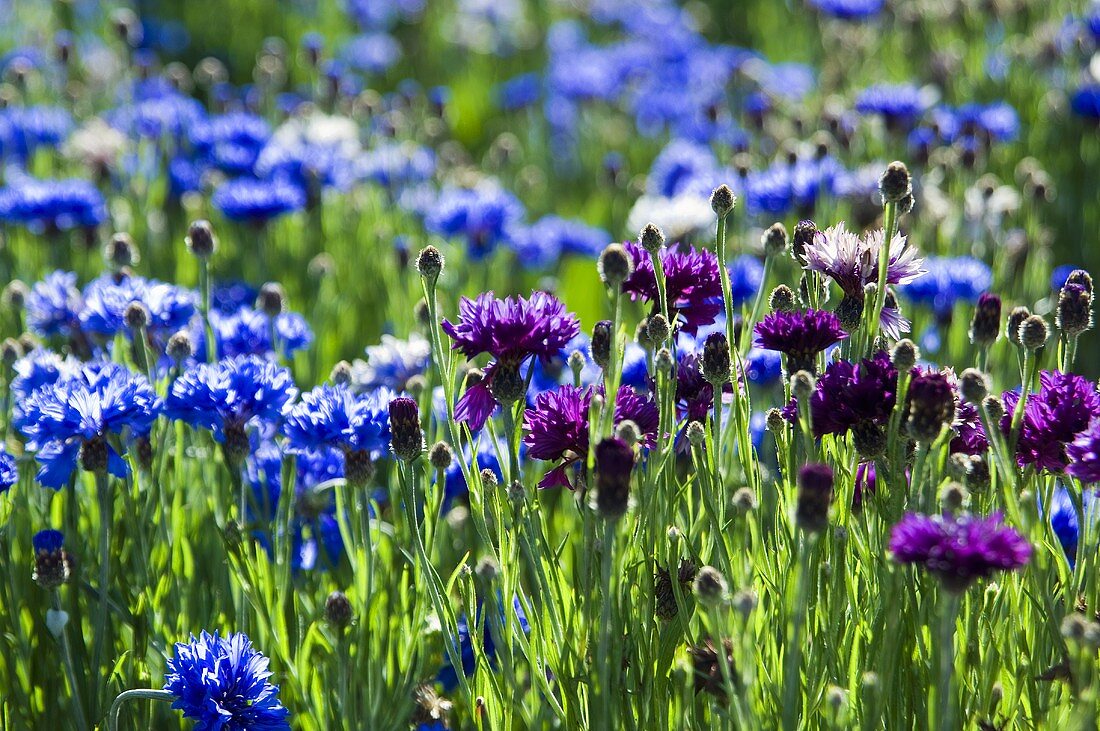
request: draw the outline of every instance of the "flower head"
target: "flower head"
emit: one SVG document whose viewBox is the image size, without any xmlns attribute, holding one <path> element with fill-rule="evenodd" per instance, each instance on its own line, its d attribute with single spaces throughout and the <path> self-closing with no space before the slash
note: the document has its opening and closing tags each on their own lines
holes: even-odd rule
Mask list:
<svg viewBox="0 0 1100 731">
<path fill-rule="evenodd" d="M 546 461 L 560 461 L 559 465 L 547 473 L 538 484 L 540 488 L 559 486 L 572 487 L 568 477 L 569 468 L 586 459 L 590 444 L 589 410 L 594 392 L 602 393 L 602 389 L 584 388 L 567 385 L 553 390 L 545 391 L 536 396 L 533 407 L 525 410 L 524 443 L 527 447 L 527 456 Z M 614 419 L 615 426 L 626 420 L 635 421 L 642 436 L 641 443 L 644 448 L 655 446 L 658 426 L 658 410 L 650 397 L 639 393 L 629 386 L 621 386 L 617 395 Z"/>
<path fill-rule="evenodd" d="M 854 429 L 861 431 L 884 426 L 895 406 L 898 370 L 892 365 L 888 352 L 880 351 L 873 356 L 858 363 L 842 360 L 831 362 L 817 380 L 816 388 L 810 400 L 811 419 L 815 436 L 827 434 L 845 434 Z M 793 401 L 784 411 L 784 416 L 790 421 L 797 420 L 797 409 Z"/>
<path fill-rule="evenodd" d="M 854 107 L 860 113 L 865 115 L 880 114 L 890 126 L 908 126 L 913 124 L 922 114 L 926 106 L 922 92 L 917 86 L 906 84 L 899 85 L 881 84 L 866 88 L 859 94 Z"/>
<path fill-rule="evenodd" d="M 456 642 L 461 664 L 461 672 L 468 677 L 474 673 L 477 661 L 468 617 L 464 614 L 457 619 L 457 637 L 452 640 Z M 503 600 L 498 597 L 496 601 L 496 607 L 501 625 L 508 627 L 513 623 L 525 634 L 530 633 L 530 625 L 518 595 L 512 602 L 514 617 L 508 618 Z M 491 630 L 493 623 L 482 618 L 481 614 L 485 603 L 479 600 L 477 604 L 474 626 L 484 625 L 484 633 L 481 641 L 483 653 L 492 667 L 496 667 L 496 643 Z M 458 675 L 459 669 L 454 667 L 448 659 L 439 672 L 437 678 L 446 691 L 452 691 L 459 684 Z M 511 631 L 506 631 L 505 636 L 511 637 Z"/>
<path fill-rule="evenodd" d="M 563 347 L 579 333 L 579 322 L 558 299 L 544 292 L 534 292 L 530 298 L 514 297 L 499 300 L 490 291 L 474 299 L 462 298 L 459 307 L 459 320 L 455 323 L 445 320 L 441 327 L 454 341 L 453 348 L 471 358 L 486 352 L 496 359 L 486 369 L 484 380 L 466 392 L 456 405 L 456 419 L 468 422 L 473 429 L 480 429 L 495 408 L 498 400 L 516 401 L 524 395 L 520 367 L 533 356 L 546 362 L 558 355 Z"/>
<path fill-rule="evenodd" d="M 241 632 L 222 638 L 203 631 L 198 638 L 192 636 L 189 642 L 175 644 L 176 656 L 167 662 L 164 688 L 175 696 L 172 707 L 183 712 L 184 717 L 195 721 L 194 731 L 289 731 L 289 712 L 278 699 L 279 688 L 268 681 L 271 676 L 268 659 L 254 649 L 249 639 Z"/>
<path fill-rule="evenodd" d="M 75 273 L 63 271 L 54 271 L 32 287 L 27 296 L 25 305 L 28 325 L 33 332 L 43 336 L 69 336 L 79 329 L 79 319 L 83 304 L 81 294 L 76 285 L 77 278 Z"/>
<path fill-rule="evenodd" d="M 100 191 L 90 182 L 77 179 L 53 180 L 39 180 L 24 176 L 20 177 L 11 176 L 9 185 L 0 189 L 0 221 L 13 225 L 20 225 L 35 233 L 66 231 L 73 228 L 94 229 L 107 219 L 106 204 Z"/>
<path fill-rule="evenodd" d="M 881 12 L 885 4 L 885 0 L 809 0 L 810 5 L 823 14 L 846 21 L 862 21 L 876 16 Z"/>
<path fill-rule="evenodd" d="M 996 570 L 1015 570 L 1025 565 L 1031 556 L 1031 547 L 1016 530 L 1003 524 L 999 512 L 984 518 L 967 515 L 957 516 L 929 516 L 909 513 L 892 530 L 889 547 L 897 562 L 917 564 L 936 575 L 948 591 L 962 592 L 978 579 L 988 577 Z"/>
<path fill-rule="evenodd" d="M 370 394 L 356 395 L 345 385 L 332 386 L 325 384 L 301 395 L 300 400 L 287 410 L 283 426 L 283 433 L 288 439 L 290 449 L 299 451 L 333 447 L 343 452 L 365 452 L 377 459 L 389 446 L 388 405 L 395 395 L 386 389 Z"/>
<path fill-rule="evenodd" d="M 84 306 L 80 314 L 81 327 L 86 331 L 109 339 L 120 333 L 129 333 L 125 320 L 126 309 L 133 303 L 139 303 L 147 309 L 150 317 L 147 329 L 151 335 L 167 337 L 186 326 L 196 312 L 197 298 L 194 293 L 173 285 L 128 274 L 117 279 L 107 274 L 91 282 L 84 290 Z"/>
<path fill-rule="evenodd" d="M 121 478 L 128 474 L 128 466 L 114 446 L 125 436 L 147 433 L 159 413 L 160 403 L 153 389 L 145 378 L 113 363 L 88 364 L 75 376 L 62 379 L 33 391 L 20 406 L 15 424 L 28 440 L 28 447 L 37 452 L 36 458 L 42 466 L 36 477 L 43 486 L 59 489 L 66 483 L 81 459 L 86 469 L 105 470 Z"/>
<path fill-rule="evenodd" d="M 835 314 L 825 311 L 809 309 L 799 312 L 773 312 L 755 326 L 755 346 L 764 349 L 782 352 L 788 357 L 788 372 L 793 373 L 802 370 L 816 372 L 815 361 L 817 354 L 834 344 L 848 337 Z"/>
<path fill-rule="evenodd" d="M 367 361 L 357 361 L 353 364 L 352 381 L 357 388 L 370 389 L 385 387 L 398 391 L 404 390 L 412 377 L 423 374 L 430 364 L 431 346 L 427 339 L 414 332 L 407 340 L 401 340 L 391 335 L 382 335 L 380 344 L 366 347 Z"/>
<path fill-rule="evenodd" d="M 1032 465 L 1038 470 L 1062 472 L 1068 465 L 1067 446 L 1088 428 L 1093 419 L 1100 417 L 1100 396 L 1094 383 L 1081 376 L 1053 371 L 1041 371 L 1039 392 L 1030 395 L 1027 400 L 1016 449 L 1017 462 L 1021 467 Z M 1007 391 L 1002 396 L 1006 412 L 1001 422 L 1001 429 L 1007 435 L 1011 429 L 1012 415 L 1020 397 L 1015 391 Z"/>
<path fill-rule="evenodd" d="M 721 283 L 717 257 L 709 251 L 689 247 L 665 247 L 659 254 L 664 271 L 667 299 L 670 319 L 679 321 L 683 331 L 693 335 L 702 327 L 712 324 L 723 308 L 721 297 Z M 627 241 L 624 245 L 634 262 L 634 271 L 623 283 L 622 290 L 633 299 L 641 299 L 658 307 L 659 295 L 652 260 L 649 253 L 636 243 Z"/>
<path fill-rule="evenodd" d="M 165 412 L 169 418 L 181 420 L 193 426 L 211 430 L 218 442 L 226 442 L 227 437 L 240 438 L 249 425 L 273 424 L 280 419 L 286 405 L 297 393 L 290 372 L 272 361 L 256 356 L 242 356 L 223 360 L 212 364 L 199 364 L 186 371 L 174 381 L 165 401 Z"/>
<path fill-rule="evenodd" d="M 5 492 L 18 482 L 18 470 L 16 462 L 13 456 L 8 453 L 6 449 L 0 446 L 0 494 Z"/>
<path fill-rule="evenodd" d="M 228 219 L 259 224 L 264 224 L 275 218 L 304 208 L 306 201 L 305 192 L 298 186 L 281 178 L 269 180 L 261 180 L 250 178 L 237 178 L 223 183 L 216 189 L 212 197 L 212 202 Z"/>
<path fill-rule="evenodd" d="M 1079 433 L 1073 442 L 1069 443 L 1066 448 L 1067 455 L 1069 462 L 1066 472 L 1087 484 L 1100 484 L 1100 418 L 1093 418 L 1087 429 Z"/>
</svg>

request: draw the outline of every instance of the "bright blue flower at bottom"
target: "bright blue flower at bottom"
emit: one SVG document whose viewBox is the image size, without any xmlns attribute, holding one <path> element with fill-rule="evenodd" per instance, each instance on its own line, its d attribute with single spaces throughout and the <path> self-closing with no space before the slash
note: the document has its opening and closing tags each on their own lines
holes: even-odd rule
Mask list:
<svg viewBox="0 0 1100 731">
<path fill-rule="evenodd" d="M 281 731 L 291 729 L 288 720 L 289 712 L 278 699 L 279 688 L 269 682 L 268 659 L 253 648 L 250 640 L 242 633 L 232 634 L 225 638 L 203 631 L 198 639 L 192 636 L 189 643 L 176 643 L 176 658 L 168 660 L 164 688 L 176 696 L 172 707 L 183 712 L 184 717 L 195 721 L 194 731 Z"/>
</svg>

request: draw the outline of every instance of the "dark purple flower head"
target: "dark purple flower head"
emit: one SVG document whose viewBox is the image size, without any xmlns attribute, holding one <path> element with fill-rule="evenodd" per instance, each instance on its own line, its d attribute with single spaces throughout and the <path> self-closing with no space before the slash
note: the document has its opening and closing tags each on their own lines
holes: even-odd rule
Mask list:
<svg viewBox="0 0 1100 731">
<path fill-rule="evenodd" d="M 633 449 L 620 439 L 613 437 L 600 441 L 595 450 L 596 490 L 594 502 L 598 514 L 605 519 L 614 520 L 623 516 L 629 507 L 630 497 L 630 479 L 634 464 L 635 456 Z"/>
<path fill-rule="evenodd" d="M 865 359 L 858 364 L 842 360 L 831 362 L 817 381 L 816 389 L 810 400 L 811 415 L 815 436 L 830 434 L 845 434 L 858 426 L 884 426 L 896 403 L 897 370 L 892 364 L 888 353 L 880 351 L 871 358 Z M 797 408 L 793 401 L 784 411 L 785 418 L 792 422 L 797 419 Z"/>
<path fill-rule="evenodd" d="M 1031 556 L 1031 547 L 1016 530 L 1003 524 L 999 512 L 984 518 L 967 515 L 957 516 L 929 516 L 909 513 L 892 530 L 889 547 L 896 561 L 920 565 L 935 575 L 947 590 L 961 593 L 977 579 L 987 577 L 997 570 L 1015 570 L 1025 565 Z"/>
<path fill-rule="evenodd" d="M 391 400 L 388 405 L 388 411 L 391 439 L 391 448 L 396 456 L 407 461 L 411 461 L 417 458 L 423 450 L 424 440 L 423 432 L 420 421 L 419 406 L 414 399 L 406 397 L 399 397 Z"/>
<path fill-rule="evenodd" d="M 956 434 L 950 445 L 950 452 L 971 455 L 980 455 L 985 454 L 989 446 L 987 436 L 977 408 L 968 402 L 960 402 L 957 406 L 954 426 Z"/>
<path fill-rule="evenodd" d="M 539 483 L 540 488 L 559 486 L 573 488 L 568 478 L 568 469 L 587 457 L 590 442 L 589 413 L 593 389 L 566 385 L 553 390 L 542 392 L 535 399 L 534 406 L 525 411 L 525 431 L 524 442 L 527 447 L 527 456 L 546 461 L 562 461 L 559 465 L 547 473 Z M 614 421 L 616 425 L 626 420 L 635 421 L 642 436 L 640 443 L 644 448 L 652 448 L 656 443 L 659 416 L 656 405 L 649 396 L 637 392 L 629 386 L 621 386 L 617 396 Z"/>
<path fill-rule="evenodd" d="M 695 334 L 699 328 L 712 324 L 723 309 L 720 274 L 717 258 L 713 253 L 688 246 L 672 246 L 661 249 L 659 254 L 664 272 L 669 315 L 674 321 L 678 320 L 684 333 Z M 634 262 L 634 271 L 623 283 L 623 292 L 630 295 L 633 300 L 641 299 L 656 305 L 659 301 L 656 279 L 650 254 L 637 243 L 627 241 L 624 245 Z"/>
<path fill-rule="evenodd" d="M 443 320 L 442 329 L 455 341 L 452 347 L 471 358 L 486 352 L 496 360 L 485 369 L 485 376 L 480 383 L 468 389 L 456 405 L 455 418 L 467 422 L 473 430 L 480 429 L 496 407 L 498 401 L 515 401 L 523 396 L 524 385 L 520 370 L 521 365 L 534 355 L 546 363 L 556 356 L 579 332 L 579 323 L 576 316 L 566 311 L 564 304 L 548 293 L 535 291 L 528 300 L 522 297 L 495 298 L 492 292 L 484 293 L 475 299 L 463 298 L 460 303 L 458 323 Z"/>
<path fill-rule="evenodd" d="M 1100 418 L 1094 418 L 1087 429 L 1079 434 L 1074 441 L 1066 447 L 1069 464 L 1065 471 L 1087 484 L 1095 484 L 1100 483 Z"/>
<path fill-rule="evenodd" d="M 1038 470 L 1062 472 L 1068 464 L 1066 446 L 1089 427 L 1091 421 L 1100 416 L 1100 396 L 1093 382 L 1081 376 L 1053 371 L 1041 371 L 1039 392 L 1030 395 L 1027 401 L 1016 450 L 1017 461 L 1020 466 L 1032 465 Z M 1006 413 L 1000 425 L 1006 435 L 1010 433 L 1012 416 L 1020 395 L 1010 390 L 1002 395 Z"/>
<path fill-rule="evenodd" d="M 755 345 L 760 348 L 782 352 L 787 356 L 787 370 L 792 374 L 800 370 L 816 371 L 815 363 L 816 355 L 830 346 L 848 337 L 835 314 L 820 310 L 809 309 L 799 312 L 773 312 L 753 328 L 756 335 Z"/>
</svg>

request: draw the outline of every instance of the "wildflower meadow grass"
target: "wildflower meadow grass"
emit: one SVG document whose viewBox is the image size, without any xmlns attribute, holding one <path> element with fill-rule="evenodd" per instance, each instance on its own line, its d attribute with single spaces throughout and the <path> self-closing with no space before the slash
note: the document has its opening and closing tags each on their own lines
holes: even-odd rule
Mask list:
<svg viewBox="0 0 1100 731">
<path fill-rule="evenodd" d="M 1100 712 L 1100 347 L 1092 321 L 1100 223 L 1100 4 L 1086 0 L 633 0 L 0 1 L 0 729 L 260 731 L 343 729 L 1096 729 Z"/>
</svg>

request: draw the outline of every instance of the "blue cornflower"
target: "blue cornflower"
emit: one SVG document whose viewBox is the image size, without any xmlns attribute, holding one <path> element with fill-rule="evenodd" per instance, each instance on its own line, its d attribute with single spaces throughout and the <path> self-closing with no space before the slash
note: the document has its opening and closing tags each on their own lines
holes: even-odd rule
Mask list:
<svg viewBox="0 0 1100 731">
<path fill-rule="evenodd" d="M 486 180 L 472 188 L 448 188 L 441 192 L 434 206 L 428 213 L 425 220 L 425 226 L 429 232 L 446 237 L 463 239 L 467 247 L 467 256 L 472 261 L 480 261 L 493 252 L 497 245 L 509 239 L 509 230 L 524 217 L 524 205 L 511 193 L 507 191 L 494 181 Z"/>
<path fill-rule="evenodd" d="M 195 721 L 194 731 L 289 731 L 289 712 L 278 699 L 279 688 L 269 682 L 268 659 L 253 648 L 250 640 L 242 633 L 232 634 L 225 638 L 203 631 L 198 639 L 192 635 L 189 642 L 175 644 L 175 658 L 168 659 L 163 687 L 176 697 L 171 707 L 182 712 L 184 717 Z"/>
<path fill-rule="evenodd" d="M 263 224 L 277 217 L 303 209 L 306 203 L 306 196 L 302 188 L 281 178 L 269 180 L 260 180 L 252 178 L 240 178 L 224 182 L 216 188 L 212 197 L 212 202 L 228 219 L 256 224 Z"/>
<path fill-rule="evenodd" d="M 83 364 L 71 355 L 64 359 L 52 351 L 41 348 L 36 348 L 19 359 L 14 365 L 15 377 L 11 380 L 10 388 L 13 398 L 13 409 L 18 413 L 21 403 L 33 392 L 44 386 L 51 385 L 63 379 L 74 377 L 79 374 Z"/>
<path fill-rule="evenodd" d="M 899 126 L 909 126 L 921 116 L 926 106 L 922 92 L 917 86 L 910 84 L 891 85 L 886 83 L 865 88 L 856 98 L 855 109 L 860 113 L 866 115 L 880 114 L 889 124 Z"/>
<path fill-rule="evenodd" d="M 1083 86 L 1073 93 L 1071 100 L 1071 109 L 1078 116 L 1088 119 L 1100 119 L 1100 83 Z"/>
<path fill-rule="evenodd" d="M 470 492 L 458 460 L 460 459 L 474 470 L 480 471 L 488 469 L 494 474 L 501 485 L 504 481 L 500 455 L 508 455 L 508 447 L 505 441 L 498 439 L 495 445 L 483 431 L 474 440 L 476 447 L 476 463 L 471 456 L 472 452 L 470 444 L 464 444 L 461 457 L 455 457 L 449 467 L 445 470 L 444 481 L 444 495 L 441 510 L 446 511 L 453 505 L 454 501 L 465 497 Z M 526 446 L 521 444 L 521 453 L 526 452 Z"/>
<path fill-rule="evenodd" d="M 988 105 L 969 103 L 958 107 L 942 106 L 935 108 L 932 115 L 942 139 L 948 143 L 958 141 L 965 143 L 974 140 L 979 133 L 987 135 L 992 141 L 1011 141 L 1018 135 L 1020 127 L 1018 114 L 1012 106 L 1003 101 Z"/>
<path fill-rule="evenodd" d="M 139 303 L 145 306 L 149 314 L 148 332 L 155 336 L 167 336 L 185 327 L 192 320 L 197 308 L 197 296 L 191 291 L 169 284 L 132 275 L 127 275 L 117 278 L 112 275 L 104 275 L 89 283 L 84 292 L 84 306 L 80 314 L 81 327 L 87 332 L 109 338 L 121 333 L 130 333 L 125 321 L 126 310 L 133 303 Z"/>
<path fill-rule="evenodd" d="M 43 336 L 68 336 L 79 330 L 79 316 L 83 306 L 82 296 L 76 286 L 77 277 L 75 273 L 62 271 L 55 271 L 33 286 L 27 296 L 25 304 L 27 323 L 33 333 Z"/>
<path fill-rule="evenodd" d="M 99 190 L 90 182 L 78 179 L 40 180 L 21 175 L 11 180 L 8 186 L 0 188 L 0 220 L 9 224 L 22 226 L 34 233 L 65 231 L 73 228 L 94 229 L 107 219 L 106 204 Z"/>
<path fill-rule="evenodd" d="M 155 88 L 148 94 L 138 98 L 133 104 L 116 109 L 107 114 L 107 120 L 114 127 L 130 135 L 154 139 L 169 138 L 176 141 L 184 136 L 188 130 L 199 124 L 206 116 L 206 112 L 198 101 L 170 88 Z"/>
<path fill-rule="evenodd" d="M 1059 483 L 1052 497 L 1049 514 L 1051 526 L 1062 547 L 1071 569 L 1075 567 L 1080 532 L 1077 512 L 1067 488 Z M 1100 506 L 1100 500 L 1093 490 L 1083 490 L 1081 497 L 1086 520 L 1095 522 L 1100 516 L 1097 511 Z"/>
<path fill-rule="evenodd" d="M 15 425 L 28 440 L 28 447 L 37 452 L 36 459 L 42 465 L 35 478 L 44 486 L 59 489 L 66 483 L 81 460 L 85 469 L 96 471 L 105 469 L 115 476 L 124 477 L 128 474 L 127 464 L 116 450 L 126 436 L 148 433 L 159 412 L 160 403 L 152 387 L 145 378 L 113 363 L 88 364 L 74 377 L 62 379 L 33 391 L 19 407 Z"/>
<path fill-rule="evenodd" d="M 290 372 L 270 360 L 257 356 L 242 356 L 222 360 L 213 364 L 200 364 L 186 371 L 174 381 L 165 399 L 164 409 L 167 416 L 213 432 L 215 440 L 226 443 L 228 437 L 235 440 L 244 435 L 246 427 L 277 423 L 285 407 L 297 393 Z"/>
<path fill-rule="evenodd" d="M 516 253 L 518 261 L 526 268 L 534 269 L 547 268 L 555 265 L 563 254 L 573 254 L 595 258 L 611 240 L 607 231 L 578 222 L 550 215 L 540 219 L 532 225 L 512 228 L 509 244 Z"/>
<path fill-rule="evenodd" d="M 431 178 L 436 168 L 436 161 L 434 153 L 431 149 L 408 141 L 402 142 L 385 142 L 362 154 L 355 163 L 355 174 L 357 178 L 369 181 L 391 190 L 398 190 L 406 186 L 424 182 Z"/>
<path fill-rule="evenodd" d="M 452 642 L 457 642 L 463 674 L 468 677 L 474 673 L 476 660 L 468 618 L 464 613 L 457 621 L 458 638 L 452 638 Z M 496 658 L 496 642 L 493 636 L 492 622 L 482 617 L 483 602 L 479 600 L 475 616 L 475 627 L 484 621 L 484 632 L 482 642 L 483 653 L 494 668 Z M 459 685 L 457 670 L 450 662 L 448 657 L 436 677 L 446 691 L 451 691 Z M 525 634 L 530 633 L 530 626 L 518 596 L 512 602 L 515 613 L 514 621 Z M 507 636 L 511 637 L 507 629 L 509 625 L 503 601 L 497 598 L 498 619 Z"/>
<path fill-rule="evenodd" d="M 18 470 L 15 458 L 7 452 L 6 448 L 0 445 L 0 494 L 5 492 L 18 482 Z"/>
<path fill-rule="evenodd" d="M 402 340 L 390 335 L 382 335 L 380 344 L 365 348 L 367 360 L 353 363 L 353 381 L 357 388 L 372 390 L 384 387 L 397 391 L 403 391 L 411 377 L 422 375 L 430 365 L 431 347 L 430 342 L 418 333 L 412 333 L 407 340 Z"/>
<path fill-rule="evenodd" d="M 67 137 L 73 126 L 72 117 L 67 111 L 59 107 L 39 106 L 15 106 L 0 110 L 0 157 L 11 158 L 21 162 L 26 161 L 38 147 L 56 148 Z"/>
<path fill-rule="evenodd" d="M 959 257 L 929 257 L 924 260 L 924 273 L 919 275 L 911 282 L 900 287 L 900 292 L 911 301 L 930 306 L 941 320 L 949 319 L 957 302 L 975 303 L 980 295 L 992 287 L 992 272 L 989 266 L 974 257 L 963 256 Z"/>
<path fill-rule="evenodd" d="M 731 297 L 734 309 L 740 307 L 744 304 L 753 300 L 763 283 L 763 276 L 764 268 L 762 263 L 754 257 L 749 255 L 740 255 L 729 265 L 729 270 L 731 289 Z"/>
<path fill-rule="evenodd" d="M 424 12 L 426 0 L 347 0 L 346 4 L 347 12 L 363 30 L 387 29 L 400 21 L 408 22 L 416 20 Z"/>
<path fill-rule="evenodd" d="M 646 180 L 646 190 L 648 194 L 666 197 L 672 197 L 687 191 L 708 193 L 721 182 L 722 172 L 717 160 L 709 146 L 683 140 L 672 140 L 658 155 L 653 162 Z"/>
<path fill-rule="evenodd" d="M 822 13 L 845 21 L 859 21 L 874 17 L 881 12 L 885 4 L 885 0 L 808 0 L 809 4 Z"/>
<path fill-rule="evenodd" d="M 373 32 L 352 37 L 347 43 L 340 54 L 349 67 L 357 71 L 369 74 L 383 74 L 399 61 L 402 55 L 402 49 L 400 44 L 393 36 L 383 32 Z"/>
<path fill-rule="evenodd" d="M 212 309 L 224 314 L 229 315 L 236 313 L 241 307 L 252 307 L 256 301 L 259 292 L 258 288 L 242 280 L 223 280 L 213 284 L 210 295 Z"/>
<path fill-rule="evenodd" d="M 540 100 L 542 93 L 542 83 L 539 73 L 524 73 L 509 79 L 497 85 L 495 92 L 498 107 L 505 111 L 515 111 L 532 106 Z"/>
<path fill-rule="evenodd" d="M 324 384 L 302 394 L 299 401 L 288 410 L 283 425 L 283 433 L 287 437 L 289 450 L 295 452 L 324 448 L 335 448 L 346 454 L 355 452 L 368 454 L 375 458 L 386 451 L 390 440 L 388 416 L 388 404 L 397 395 L 386 388 L 372 393 L 356 395 L 344 384 L 334 385 Z"/>
<path fill-rule="evenodd" d="M 1083 268 L 1079 266 L 1070 264 L 1057 266 L 1052 272 L 1050 282 L 1052 291 L 1059 292 L 1065 285 L 1070 275 L 1075 271 Z"/>
<path fill-rule="evenodd" d="M 344 545 L 337 518 L 334 492 L 325 483 L 344 477 L 345 461 L 341 452 L 331 449 L 298 452 L 295 459 L 295 486 L 292 497 L 293 509 L 290 523 L 291 549 L 291 566 L 296 571 L 322 570 L 340 565 L 344 555 Z M 246 463 L 246 475 L 252 489 L 252 501 L 249 507 L 252 521 L 267 526 L 276 518 L 282 494 L 282 454 L 275 442 L 263 441 L 256 445 Z M 270 533 L 260 527 L 253 533 L 270 555 L 272 549 Z"/>
<path fill-rule="evenodd" d="M 45 529 L 35 533 L 32 537 L 32 548 L 36 554 L 46 553 L 47 554 L 52 554 L 61 550 L 64 545 L 64 535 L 61 531 L 50 529 Z"/>
<path fill-rule="evenodd" d="M 252 173 L 254 164 L 271 134 L 270 125 L 261 117 L 243 112 L 232 112 L 227 114 L 214 116 L 203 119 L 189 128 L 189 138 L 195 151 L 207 164 L 231 175 L 246 175 Z"/>
<path fill-rule="evenodd" d="M 267 179 L 282 178 L 309 192 L 307 197 L 316 196 L 316 191 L 323 188 L 347 189 L 354 177 L 353 165 L 361 149 L 359 138 L 359 127 L 354 121 L 346 117 L 314 112 L 294 117 L 280 125 L 260 154 L 255 165 L 256 176 Z"/>
<path fill-rule="evenodd" d="M 774 385 L 780 380 L 782 373 L 782 355 L 775 351 L 753 348 L 748 352 L 745 362 L 746 374 L 750 382 L 762 387 Z"/>
<path fill-rule="evenodd" d="M 313 333 L 304 317 L 295 312 L 285 312 L 275 316 L 274 331 L 277 342 L 273 346 L 271 321 L 268 315 L 249 306 L 242 306 L 234 311 L 211 310 L 210 321 L 215 335 L 218 357 L 225 358 L 247 355 L 268 355 L 275 352 L 277 344 L 279 353 L 288 356 L 309 346 L 313 340 Z M 197 353 L 205 352 L 205 333 L 199 322 L 193 322 L 193 336 L 195 340 Z"/>
</svg>

